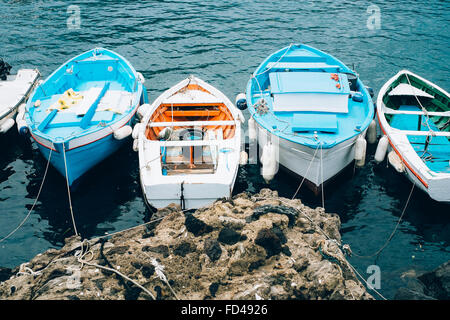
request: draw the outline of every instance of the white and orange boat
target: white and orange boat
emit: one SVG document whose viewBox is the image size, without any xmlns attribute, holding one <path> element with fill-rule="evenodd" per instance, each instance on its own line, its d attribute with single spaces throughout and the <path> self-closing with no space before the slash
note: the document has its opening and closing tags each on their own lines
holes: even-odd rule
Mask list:
<svg viewBox="0 0 450 320">
<path fill-rule="evenodd" d="M 227 198 L 231 196 L 238 170 L 242 147 L 241 142 L 241 124 L 244 120 L 242 113 L 222 92 L 192 75 L 166 91 L 154 101 L 152 105 L 143 105 L 139 111 L 142 116 L 141 122 L 136 125 L 133 131 L 134 149 L 139 152 L 140 180 L 144 195 L 148 204 L 155 208 L 161 208 L 173 203 L 179 204 L 184 209 L 195 209 L 210 204 L 219 198 Z"/>
</svg>

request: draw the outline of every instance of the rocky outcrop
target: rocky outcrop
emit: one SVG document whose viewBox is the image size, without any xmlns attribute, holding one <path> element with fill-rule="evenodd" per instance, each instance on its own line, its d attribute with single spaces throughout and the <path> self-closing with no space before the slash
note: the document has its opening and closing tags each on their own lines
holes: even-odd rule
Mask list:
<svg viewBox="0 0 450 320">
<path fill-rule="evenodd" d="M 372 299 L 349 267 L 340 246 L 340 221 L 337 215 L 325 213 L 321 208 L 313 209 L 305 206 L 298 200 L 279 198 L 276 192 L 264 188 L 259 194 L 253 195 L 242 193 L 229 200 L 218 200 L 214 204 L 191 213 L 183 213 L 175 204 L 157 212 L 157 217 L 165 217 L 154 225 L 141 226 L 112 236 L 107 240 L 102 239 L 81 243 L 79 238 L 73 237 L 66 240 L 66 245 L 60 250 L 51 249 L 12 271 L 14 276 L 0 284 L 0 299 L 152 299 L 216 299 Z"/>
<path fill-rule="evenodd" d="M 450 262 L 449 260 L 432 271 L 424 273 L 416 278 L 416 276 L 409 280 L 407 287 L 403 287 L 398 290 L 394 298 L 397 300 L 450 300 Z"/>
</svg>

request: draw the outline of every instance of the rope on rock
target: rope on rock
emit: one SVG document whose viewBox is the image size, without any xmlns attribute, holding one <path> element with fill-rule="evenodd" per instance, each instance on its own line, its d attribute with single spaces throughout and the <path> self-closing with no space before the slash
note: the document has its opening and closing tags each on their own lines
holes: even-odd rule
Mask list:
<svg viewBox="0 0 450 320">
<path fill-rule="evenodd" d="M 6 236 L 1 239 L 0 238 L 0 243 L 6 240 L 21 228 L 23 224 L 27 221 L 35 207 L 37 203 L 41 193 L 44 183 L 45 182 L 51 159 L 53 149 L 50 149 L 49 156 L 44 174 L 38 193 L 34 202 L 28 213 L 19 225 Z"/>
<path fill-rule="evenodd" d="M 164 266 L 159 263 L 156 259 L 149 256 L 144 252 L 142 252 L 146 255 L 150 258 L 151 258 L 151 263 L 155 268 L 155 272 L 159 279 L 167 285 L 177 300 L 180 300 L 171 286 L 165 274 L 164 273 Z"/>
<path fill-rule="evenodd" d="M 90 247 L 89 241 L 85 239 L 80 244 L 80 250 L 75 252 L 75 256 L 77 260 L 81 265 L 80 270 L 82 269 L 84 265 L 87 265 L 98 268 L 115 273 L 132 283 L 145 292 L 154 300 L 156 300 L 155 296 L 147 289 L 132 279 L 115 269 L 104 266 L 94 263 L 90 262 L 94 255 Z M 88 259 L 84 258 L 90 254 L 92 256 Z"/>
</svg>

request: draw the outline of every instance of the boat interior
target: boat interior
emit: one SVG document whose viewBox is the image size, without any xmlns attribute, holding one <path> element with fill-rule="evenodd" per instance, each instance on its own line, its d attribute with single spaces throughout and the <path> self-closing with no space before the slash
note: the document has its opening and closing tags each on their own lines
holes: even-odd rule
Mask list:
<svg viewBox="0 0 450 320">
<path fill-rule="evenodd" d="M 252 103 L 259 114 L 258 103 L 263 97 L 270 115 L 265 117 L 260 117 L 259 121 L 267 128 L 279 132 L 280 136 L 295 142 L 307 145 L 320 141 L 327 145 L 332 145 L 347 139 L 355 134 L 368 120 L 371 111 L 368 106 L 369 102 L 367 97 L 362 94 L 356 77 L 349 69 L 342 66 L 331 58 L 309 50 L 305 48 L 293 49 L 287 52 L 283 51 L 272 57 L 253 79 L 251 87 L 252 97 Z M 354 99 L 348 98 L 352 94 L 359 96 Z"/>
<path fill-rule="evenodd" d="M 55 73 L 50 80 L 40 86 L 33 97 L 32 106 L 30 113 L 39 130 L 51 137 L 65 137 L 78 134 L 89 128 L 93 129 L 106 126 L 127 112 L 133 103 L 133 86 L 137 83 L 128 76 L 128 72 L 123 66 L 121 60 L 105 55 L 94 58 L 90 57 L 82 60 L 71 61 Z"/>
<path fill-rule="evenodd" d="M 403 74 L 400 78 L 393 82 L 383 98 L 383 102 L 387 108 L 385 111 L 385 116 L 390 126 L 397 129 L 407 131 L 407 137 L 418 156 L 422 159 L 429 169 L 435 172 L 446 172 L 450 173 L 450 112 L 449 100 L 441 92 L 432 89 L 420 80 L 410 75 L 406 78 Z M 400 86 L 406 90 L 411 90 L 393 95 L 394 90 Z"/>
<path fill-rule="evenodd" d="M 218 153 L 227 151 L 221 148 L 219 142 L 233 138 L 236 130 L 234 119 L 228 108 L 222 103 L 178 103 L 180 104 L 171 103 L 169 104 L 162 104 L 154 111 L 146 128 L 145 134 L 147 139 L 153 141 L 161 141 L 162 145 L 166 142 L 172 143 L 170 146 L 161 146 L 162 175 L 193 174 L 213 174 L 217 168 Z"/>
</svg>

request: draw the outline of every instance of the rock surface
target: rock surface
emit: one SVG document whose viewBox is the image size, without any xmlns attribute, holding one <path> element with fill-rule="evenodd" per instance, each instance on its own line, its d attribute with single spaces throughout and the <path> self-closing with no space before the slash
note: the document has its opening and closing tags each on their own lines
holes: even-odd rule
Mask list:
<svg viewBox="0 0 450 320">
<path fill-rule="evenodd" d="M 450 300 L 450 262 L 449 260 L 432 271 L 424 273 L 416 278 L 411 279 L 406 287 L 400 288 L 393 299 L 400 300 Z"/>
<path fill-rule="evenodd" d="M 340 240 L 340 221 L 337 215 L 327 214 L 320 208 L 312 209 L 302 204 L 300 200 L 291 200 L 278 197 L 277 192 L 266 189 L 253 196 L 243 192 L 229 200 L 219 200 L 209 207 L 199 209 L 193 213 L 183 213 L 178 206 L 173 205 L 160 210 L 156 215 L 165 217 L 151 226 L 143 226 L 103 239 L 81 243 L 79 237 L 68 238 L 64 247 L 59 250 L 51 249 L 12 271 L 13 276 L 0 284 L 0 299 L 151 299 L 153 295 L 158 299 L 305 299 L 373 299 L 349 267 L 343 253 L 337 244 Z M 316 226 L 320 227 L 327 236 L 337 241 L 328 240 Z"/>
</svg>

